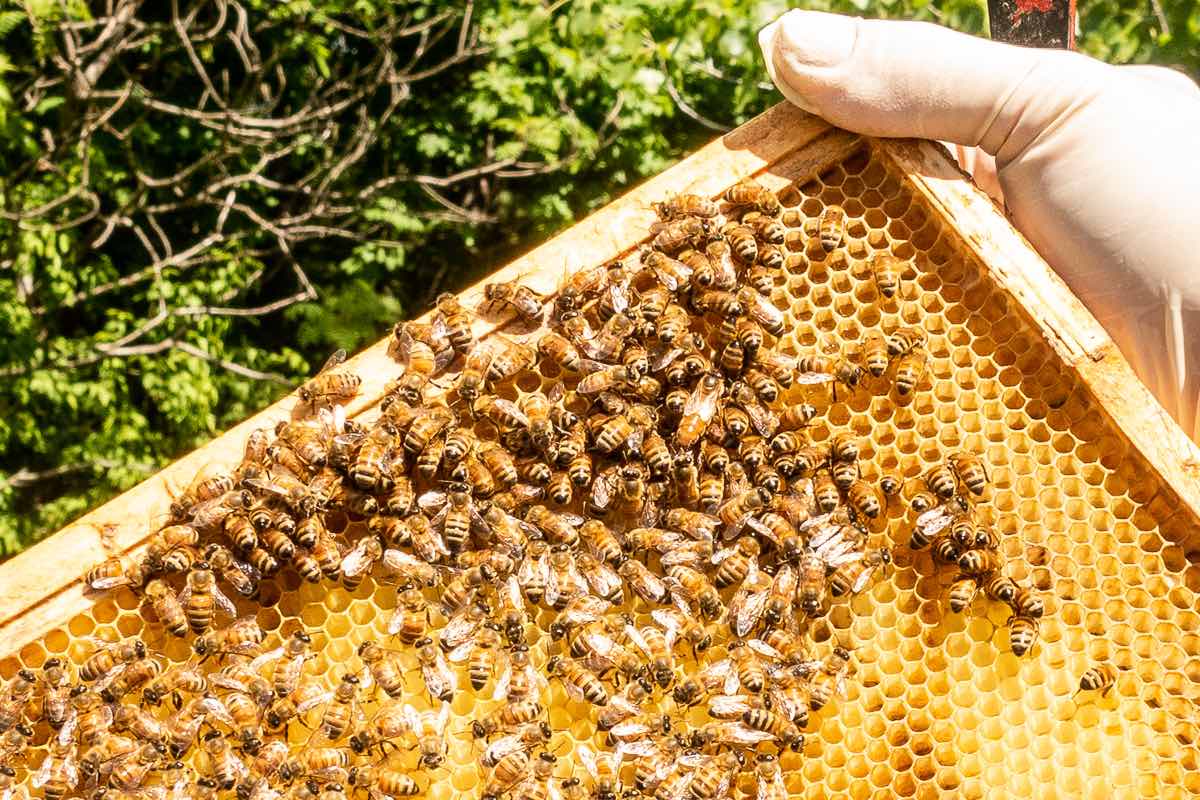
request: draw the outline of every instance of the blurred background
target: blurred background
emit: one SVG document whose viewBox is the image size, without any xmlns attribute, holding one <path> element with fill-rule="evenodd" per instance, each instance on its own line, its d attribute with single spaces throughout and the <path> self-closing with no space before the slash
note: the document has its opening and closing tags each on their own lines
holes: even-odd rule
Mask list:
<svg viewBox="0 0 1200 800">
<path fill-rule="evenodd" d="M 754 33 L 792 5 L 870 16 L 927 20 L 972 33 L 987 32 L 983 0 L 836 0 L 791 4 L 777 0 L 482 0 L 470 3 L 351 0 L 0 0 L 0 557 L 17 552 L 281 396 L 339 347 L 353 351 L 382 336 L 394 320 L 422 313 L 439 291 L 460 289 L 780 99 L 764 77 Z M 1200 69 L 1200 4 L 1194 0 L 1079 0 L 1079 49 L 1109 62 L 1175 65 L 1195 77 Z"/>
</svg>

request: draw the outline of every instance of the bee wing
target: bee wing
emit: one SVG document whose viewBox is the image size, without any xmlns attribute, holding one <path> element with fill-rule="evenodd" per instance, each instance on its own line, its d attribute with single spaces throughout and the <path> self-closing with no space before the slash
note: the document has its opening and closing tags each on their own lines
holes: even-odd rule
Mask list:
<svg viewBox="0 0 1200 800">
<path fill-rule="evenodd" d="M 461 610 L 450 620 L 441 633 L 441 643 L 444 648 L 456 649 L 463 644 L 473 644 L 472 636 L 479 626 L 480 620 L 471 615 L 469 606 Z"/>
<path fill-rule="evenodd" d="M 683 411 L 683 416 L 697 416 L 706 423 L 710 421 L 716 413 L 719 391 L 708 391 L 703 388 L 702 381 L 689 396 Z"/>
<path fill-rule="evenodd" d="M 72 707 L 68 710 L 68 715 L 58 733 L 58 743 L 63 746 L 67 746 L 73 741 L 74 733 L 78 724 L 78 715 L 76 709 Z"/>
<path fill-rule="evenodd" d="M 821 372 L 800 372 L 795 377 L 794 382 L 801 385 L 813 385 L 823 383 L 829 383 L 834 381 L 834 375 Z"/>
<path fill-rule="evenodd" d="M 844 565 L 863 560 L 864 556 L 863 551 L 851 550 L 847 552 L 841 552 L 826 559 L 827 568 L 834 569 Z"/>
<path fill-rule="evenodd" d="M 583 763 L 584 768 L 591 778 L 595 781 L 599 779 L 599 773 L 596 753 L 588 745 L 582 745 L 576 750 L 576 754 Z"/>
<path fill-rule="evenodd" d="M 236 724 L 232 716 L 225 705 L 219 698 L 210 695 L 202 698 L 197 704 L 198 708 L 202 709 L 207 715 L 211 716 L 229 727 L 234 728 Z"/>
<path fill-rule="evenodd" d="M 403 626 L 404 618 L 407 610 L 398 606 L 389 618 L 387 625 L 387 630 L 390 635 L 395 636 Z"/>
<path fill-rule="evenodd" d="M 355 546 L 342 562 L 342 573 L 349 577 L 354 577 L 367 571 L 370 567 L 372 562 L 368 554 L 368 538 L 363 538 L 358 541 Z"/>
<path fill-rule="evenodd" d="M 444 701 L 441 706 L 437 714 L 433 719 L 432 733 L 440 736 L 445 732 L 449 719 L 451 710 L 450 703 Z"/>
<path fill-rule="evenodd" d="M 644 720 L 638 719 L 634 720 L 629 720 L 616 724 L 611 730 L 611 736 L 630 739 L 644 736 L 652 730 L 649 725 L 646 724 Z M 635 706 L 634 713 L 640 710 Z"/>
<path fill-rule="evenodd" d="M 682 623 L 678 616 L 679 612 L 671 608 L 657 608 L 650 611 L 651 619 L 671 636 L 677 635 Z"/>
<path fill-rule="evenodd" d="M 773 437 L 780 424 L 778 417 L 764 405 L 757 403 L 747 403 L 742 406 L 749 417 L 754 428 L 762 437 Z"/>
<path fill-rule="evenodd" d="M 864 590 L 869 583 L 878 566 L 866 566 L 856 577 L 851 587 L 851 593 L 856 594 Z"/>
<path fill-rule="evenodd" d="M 781 653 L 773 647 L 760 639 L 755 638 L 747 641 L 747 645 L 756 652 L 768 658 L 778 660 L 782 660 L 783 657 Z"/>
<path fill-rule="evenodd" d="M 735 722 L 725 727 L 725 731 L 731 740 L 739 744 L 746 745 L 754 745 L 775 739 L 774 735 L 770 733 L 753 729 L 740 722 Z"/>
<path fill-rule="evenodd" d="M 587 572 L 586 579 L 594 594 L 607 598 L 612 597 L 623 588 L 623 582 L 620 577 L 612 567 L 605 563 L 600 562 Z"/>
<path fill-rule="evenodd" d="M 106 590 L 130 584 L 131 582 L 130 578 L 124 575 L 112 576 L 114 577 L 99 578 L 89 583 L 90 588 L 97 590 Z"/>
<path fill-rule="evenodd" d="M 777 769 L 772 775 L 769 780 L 764 780 L 759 776 L 756 788 L 756 796 L 755 800 L 786 800 L 788 793 L 781 772 Z"/>
<path fill-rule="evenodd" d="M 436 511 L 444 510 L 448 505 L 448 496 L 446 492 L 439 490 L 429 490 L 419 495 L 417 500 L 418 507 L 427 515 Z"/>
<path fill-rule="evenodd" d="M 739 637 L 745 637 L 753 630 L 762 616 L 769 598 L 769 585 L 767 587 L 757 591 L 749 593 L 744 602 L 738 610 L 734 622 L 734 632 Z"/>
<path fill-rule="evenodd" d="M 230 618 L 237 618 L 237 609 L 235 605 L 219 588 L 213 585 L 211 592 L 217 608 Z"/>
<path fill-rule="evenodd" d="M 507 696 L 513 675 L 513 663 L 506 650 L 502 657 L 504 660 L 504 666 L 494 688 L 492 695 L 492 700 L 499 700 L 503 699 Z"/>
<path fill-rule="evenodd" d="M 258 673 L 265 665 L 279 658 L 284 654 L 284 647 L 279 647 L 266 652 L 252 660 L 249 665 L 251 670 Z"/>
<path fill-rule="evenodd" d="M 324 372 L 345 362 L 347 357 L 347 351 L 344 349 L 338 349 L 331 354 L 321 367 L 317 374 Z"/>
<path fill-rule="evenodd" d="M 940 505 L 919 515 L 916 520 L 916 527 L 922 531 L 925 535 L 931 538 L 951 524 L 955 515 L 948 505 Z"/>
<path fill-rule="evenodd" d="M 542 571 L 543 581 L 545 585 L 545 591 L 544 598 L 547 605 L 552 606 L 556 605 L 560 596 L 560 588 L 556 571 L 551 566 L 548 559 L 544 555 L 539 561 Z"/>
<path fill-rule="evenodd" d="M 56 759 L 52 754 L 48 754 L 44 759 L 40 767 L 31 779 L 31 783 L 34 788 L 40 788 L 46 784 L 50 777 Z"/>
</svg>

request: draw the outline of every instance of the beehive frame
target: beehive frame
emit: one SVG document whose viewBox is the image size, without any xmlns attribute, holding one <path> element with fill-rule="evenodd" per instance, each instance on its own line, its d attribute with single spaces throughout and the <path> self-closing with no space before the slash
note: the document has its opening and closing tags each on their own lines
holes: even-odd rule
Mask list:
<svg viewBox="0 0 1200 800">
<path fill-rule="evenodd" d="M 994 416 L 985 409 L 956 409 L 979 417 L 975 434 L 1017 439 L 1020 463 L 992 465 L 1011 507 L 996 510 L 1024 523 L 1004 545 L 1011 564 L 1046 592 L 1049 618 L 1034 658 L 1019 661 L 1005 651 L 1001 616 L 949 617 L 939 597 L 946 579 L 919 558 L 902 556 L 891 579 L 874 589 L 875 621 L 834 617 L 832 625 L 879 633 L 879 640 L 861 652 L 852 696 L 840 709 L 823 713 L 788 786 L 796 796 L 832 793 L 932 796 L 947 790 L 966 796 L 1085 796 L 1114 787 L 1131 796 L 1200 795 L 1193 704 L 1200 677 L 1200 616 L 1194 612 L 1200 576 L 1190 557 L 1200 516 L 1200 453 L 1136 379 L 1104 331 L 984 195 L 971 185 L 937 144 L 904 140 L 876 141 L 851 135 L 789 106 L 779 106 L 703 149 L 489 278 L 519 278 L 537 290 L 552 294 L 563 273 L 624 255 L 641 241 L 654 216 L 649 203 L 682 191 L 714 196 L 742 177 L 755 176 L 773 190 L 795 185 L 794 194 L 852 156 L 883 169 L 907 200 L 904 211 L 881 218 L 897 239 L 908 239 L 929 257 L 917 278 L 926 294 L 963 317 L 951 325 L 967 339 L 947 345 L 935 382 L 961 383 L 977 356 L 996 364 Z M 298 402 L 293 394 L 0 568 L 0 678 L 70 647 L 76 620 L 90 611 L 111 622 L 137 604 L 84 591 L 81 575 L 108 555 L 137 552 L 157 520 L 199 468 L 236 466 L 248 431 L 288 418 Z M 401 372 L 384 339 L 348 362 L 364 383 L 348 414 L 369 416 L 388 382 Z M 1111 660 L 1125 671 L 1111 701 L 1068 701 L 1084 668 L 1098 660 Z M 788 286 L 834 300 L 854 264 L 829 265 L 825 279 Z M 989 335 L 994 326 L 1025 343 L 1020 353 Z M 1047 475 L 1071 477 L 1056 497 L 1045 495 Z M 940 447 L 937 430 L 929 443 L 915 433 L 899 448 Z M 1057 514 L 1059 528 L 1046 533 L 1039 514 Z M 482 337 L 501 323 L 480 321 L 475 332 Z M 872 246 L 868 232 L 856 237 L 860 248 Z M 463 294 L 474 304 L 481 293 L 474 287 Z M 872 190 L 854 173 L 860 195 Z"/>
</svg>

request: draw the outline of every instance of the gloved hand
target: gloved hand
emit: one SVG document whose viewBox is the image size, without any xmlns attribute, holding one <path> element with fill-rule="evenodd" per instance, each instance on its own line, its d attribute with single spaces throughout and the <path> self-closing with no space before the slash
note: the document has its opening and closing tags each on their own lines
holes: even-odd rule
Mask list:
<svg viewBox="0 0 1200 800">
<path fill-rule="evenodd" d="M 1020 48 L 978 39 L 925 23 L 865 20 L 811 11 L 791 11 L 763 30 L 759 37 L 771 78 L 789 101 L 846 129 L 875 136 L 933 138 L 980 149 L 975 171 L 991 194 L 985 175 L 992 156 L 999 187 L 1015 224 L 1102 323 L 1141 378 L 1193 438 L 1200 437 L 1200 131 L 1200 89 L 1184 75 L 1164 68 L 1141 66 L 1114 67 L 1076 53 Z"/>
</svg>

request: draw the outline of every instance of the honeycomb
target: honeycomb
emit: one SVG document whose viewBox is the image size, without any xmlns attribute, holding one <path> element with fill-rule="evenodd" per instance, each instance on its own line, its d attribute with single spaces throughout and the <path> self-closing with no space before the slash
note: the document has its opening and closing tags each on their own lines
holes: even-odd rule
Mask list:
<svg viewBox="0 0 1200 800">
<path fill-rule="evenodd" d="M 853 642 L 853 659 L 847 694 L 811 716 L 803 752 L 781 755 L 789 797 L 1180 797 L 1200 794 L 1194 699 L 1200 679 L 1200 570 L 1180 545 L 1188 523 L 1162 502 L 1139 455 L 1107 423 L 1018 306 L 967 253 L 956 233 L 869 144 L 815 176 L 763 175 L 784 204 L 788 259 L 774 299 L 786 316 L 788 331 L 777 346 L 785 353 L 852 348 L 873 331 L 911 324 L 927 331 L 928 371 L 915 393 L 899 399 L 886 380 L 867 379 L 857 391 L 842 390 L 811 428 L 816 441 L 846 429 L 862 437 L 864 479 L 891 468 L 913 479 L 957 449 L 973 450 L 985 457 L 992 483 L 981 509 L 1000 532 L 1009 576 L 1039 589 L 1047 603 L 1038 643 L 1025 658 L 1014 657 L 1005 631 L 1009 608 L 979 595 L 966 613 L 950 614 L 945 597 L 956 570 L 935 564 L 929 551 L 907 549 L 913 514 L 893 499 L 874 529 L 893 544 L 894 565 L 867 592 L 837 601 L 811 632 L 818 643 Z M 302 628 L 314 633 L 314 655 L 305 672 L 332 690 L 342 674 L 358 665 L 355 648 L 366 639 L 384 640 L 397 588 L 368 578 L 353 592 L 327 584 L 311 585 L 288 570 L 263 584 L 261 603 L 238 600 L 240 614 L 252 614 L 274 644 Z M 4 680 L 57 656 L 81 665 L 95 643 L 139 636 L 179 664 L 191 658 L 188 645 L 144 620 L 139 596 L 124 588 L 101 596 L 92 608 L 0 663 Z M 452 700 L 447 763 L 421 782 L 432 800 L 480 792 L 481 775 L 469 722 L 497 705 L 460 690 Z M 589 705 L 572 700 L 552 681 L 548 715 L 563 754 L 582 743 L 602 745 Z M 895 298 L 883 299 L 867 264 L 877 252 L 890 252 L 912 265 Z M 828 256 L 816 243 L 816 219 L 834 203 L 846 210 L 846 243 Z M 1101 662 L 1117 667 L 1117 682 L 1109 694 L 1077 693 L 1081 674 Z M 431 709 L 412 652 L 406 655 L 407 703 Z M 526 374 L 515 380 L 508 397 L 548 388 L 559 376 Z M 544 639 L 531 641 L 531 660 L 542 667 L 558 647 Z M 570 757 L 559 757 L 558 778 L 582 772 Z M 28 762 L 35 770 L 48 735 L 42 728 Z M 303 744 L 310 732 L 293 725 L 293 742 Z M 718 638 L 711 657 L 720 659 L 726 640 Z M 747 772 L 738 787 L 754 791 Z"/>
</svg>

